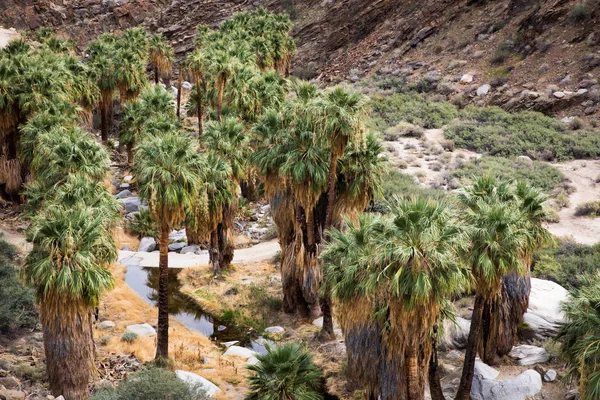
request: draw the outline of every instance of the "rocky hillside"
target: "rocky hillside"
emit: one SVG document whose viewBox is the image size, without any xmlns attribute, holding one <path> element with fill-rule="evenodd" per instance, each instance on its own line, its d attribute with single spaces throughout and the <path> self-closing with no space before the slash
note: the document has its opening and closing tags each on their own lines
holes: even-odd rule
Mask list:
<svg viewBox="0 0 600 400">
<path fill-rule="evenodd" d="M 194 29 L 199 23 L 215 25 L 233 13 L 262 6 L 292 14 L 295 21 L 294 35 L 297 40 L 299 51 L 295 61 L 295 73 L 306 78 L 317 78 L 325 83 L 347 79 L 356 81 L 378 76 L 387 76 L 420 83 L 425 91 L 437 91 L 458 103 L 500 104 L 508 109 L 537 110 L 559 116 L 599 116 L 596 104 L 600 99 L 600 88 L 596 78 L 600 64 L 600 36 L 594 29 L 600 19 L 600 2 L 569 0 L 412 0 L 400 2 L 389 0 L 226 0 L 102 0 L 6 0 L 0 3 L 0 24 L 19 29 L 34 29 L 40 26 L 51 26 L 77 39 L 81 44 L 101 31 L 121 29 L 140 24 L 153 31 L 162 32 L 171 40 L 180 56 L 192 47 L 195 34 Z"/>
</svg>

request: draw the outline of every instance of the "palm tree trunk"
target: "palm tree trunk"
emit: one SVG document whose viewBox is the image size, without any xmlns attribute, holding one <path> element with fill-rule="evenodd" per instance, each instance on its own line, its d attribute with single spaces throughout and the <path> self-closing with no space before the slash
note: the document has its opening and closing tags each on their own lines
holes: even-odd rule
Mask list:
<svg viewBox="0 0 600 400">
<path fill-rule="evenodd" d="M 135 145 L 134 141 L 132 139 L 132 142 L 126 145 L 127 147 L 127 157 L 128 163 L 129 165 L 133 165 L 133 158 L 134 154 L 133 153 L 133 149 Z"/>
<path fill-rule="evenodd" d="M 92 331 L 92 308 L 85 302 L 56 294 L 51 294 L 41 299 L 40 305 L 40 319 L 43 329 L 43 336 L 46 359 L 46 368 L 50 390 L 55 396 L 61 395 L 67 400 L 73 400 L 86 399 L 88 395 L 88 385 L 94 369 L 94 345 Z"/>
<path fill-rule="evenodd" d="M 432 338 L 432 352 L 429 365 L 428 372 L 428 377 L 431 399 L 434 400 L 445 400 L 442 389 L 441 384 L 438 367 L 437 339 L 437 325 L 434 329 L 434 335 Z"/>
<path fill-rule="evenodd" d="M 407 378 L 408 400 L 424 400 L 424 391 L 420 384 L 419 372 L 418 353 L 418 345 L 413 345 L 407 349 L 406 358 Z"/>
<path fill-rule="evenodd" d="M 101 125 L 101 138 L 103 143 L 107 145 L 108 139 L 108 126 L 107 115 L 107 111 L 105 107 L 101 107 L 100 109 Z"/>
<path fill-rule="evenodd" d="M 199 139 L 201 139 L 203 132 L 202 117 L 203 119 L 203 91 L 201 85 L 201 81 L 200 79 L 196 79 L 197 99 L 197 114 L 199 129 Z"/>
<path fill-rule="evenodd" d="M 217 228 L 211 232 L 210 239 L 211 244 L 210 247 L 210 260 L 212 264 L 213 268 L 213 272 L 214 276 L 220 275 L 221 269 L 219 263 L 219 244 L 218 233 Z"/>
<path fill-rule="evenodd" d="M 457 394 L 454 400 L 469 400 L 474 372 L 474 368 L 478 347 L 479 337 L 481 329 L 483 308 L 485 300 L 481 295 L 477 294 L 475 300 L 466 351 L 461 379 Z"/>
<path fill-rule="evenodd" d="M 320 304 L 323 317 L 323 325 L 321 330 L 319 336 L 322 341 L 327 341 L 335 339 L 334 329 L 332 315 L 332 305 L 331 294 L 328 292 L 322 296 Z"/>
<path fill-rule="evenodd" d="M 220 80 L 218 89 L 217 108 L 218 119 L 220 122 L 222 115 L 222 108 L 223 98 L 225 86 L 225 81 L 220 82 Z"/>
<path fill-rule="evenodd" d="M 161 226 L 159 242 L 159 249 L 160 253 L 159 258 L 159 282 L 158 305 L 158 324 L 156 360 L 168 360 L 169 308 L 168 277 L 168 256 L 169 230 L 169 226 Z"/>
<path fill-rule="evenodd" d="M 156 64 L 154 67 L 154 80 L 155 84 L 158 84 L 159 82 L 159 74 L 158 67 Z"/>
<path fill-rule="evenodd" d="M 310 256 L 314 256 L 316 253 L 316 238 L 314 218 L 313 207 L 308 207 L 305 211 L 306 220 L 307 238 L 308 242 L 307 251 Z"/>
<path fill-rule="evenodd" d="M 221 270 L 228 269 L 233 259 L 235 247 L 234 239 L 233 236 L 235 215 L 238 207 L 238 201 L 236 196 L 230 204 L 226 204 L 223 208 L 223 216 L 222 223 L 219 224 L 218 233 L 219 247 L 218 245 L 219 253 L 219 265 Z"/>
<path fill-rule="evenodd" d="M 180 65 L 179 69 L 177 85 L 177 108 L 176 112 L 177 118 L 180 118 L 181 100 L 182 81 L 183 77 L 183 69 Z"/>
</svg>

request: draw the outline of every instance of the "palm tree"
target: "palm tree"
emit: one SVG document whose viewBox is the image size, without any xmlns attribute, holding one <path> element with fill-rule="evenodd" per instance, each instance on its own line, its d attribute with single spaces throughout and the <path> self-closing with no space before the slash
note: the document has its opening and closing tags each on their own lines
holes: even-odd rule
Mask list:
<svg viewBox="0 0 600 400">
<path fill-rule="evenodd" d="M 228 82 L 231 79 L 235 72 L 239 62 L 237 58 L 222 50 L 216 50 L 211 55 L 211 60 L 210 67 L 215 78 L 216 90 L 217 90 L 216 109 L 219 121 L 221 119 L 222 113 L 223 96 Z"/>
<path fill-rule="evenodd" d="M 315 365 L 309 352 L 303 349 L 296 343 L 285 343 L 273 348 L 267 345 L 267 354 L 257 355 L 258 363 L 247 367 L 250 371 L 256 373 L 248 378 L 250 392 L 244 399 L 249 400 L 318 400 L 322 399 L 323 376 L 319 368 Z"/>
<path fill-rule="evenodd" d="M 155 34 L 151 36 L 149 46 L 150 58 L 150 62 L 153 68 L 155 76 L 155 84 L 159 84 L 159 78 L 164 77 L 171 72 L 172 66 L 175 58 L 173 49 L 162 34 Z"/>
<path fill-rule="evenodd" d="M 349 370 L 367 389 L 372 398 L 422 400 L 431 352 L 431 333 L 449 296 L 460 292 L 464 287 L 466 273 L 462 263 L 460 251 L 466 245 L 466 236 L 453 208 L 446 201 L 412 197 L 391 205 L 390 217 L 359 216 L 358 223 L 348 222 L 348 234 L 333 229 L 331 242 L 326 246 L 321 256 L 326 267 L 326 288 L 330 288 L 333 296 L 340 304 L 340 323 L 348 344 Z M 377 346 L 365 362 L 358 362 L 355 352 L 359 343 L 366 347 Z M 380 361 L 385 368 L 389 368 L 386 362 L 396 365 L 395 377 L 389 383 L 390 376 L 377 376 Z M 359 342 L 366 334 L 370 343 Z M 376 360 L 387 357 L 395 359 L 387 361 Z M 373 371 L 363 371 L 365 367 Z M 369 382 L 365 377 L 374 379 Z"/>
<path fill-rule="evenodd" d="M 513 200 L 513 187 L 505 182 L 498 182 L 492 177 L 482 177 L 475 181 L 473 186 L 467 188 L 460 194 L 460 198 L 465 207 L 466 219 L 470 226 L 471 245 L 466 260 L 473 274 L 476 290 L 475 301 L 461 380 L 456 400 L 469 400 L 476 356 L 478 347 L 483 355 L 486 347 L 479 345 L 486 342 L 490 334 L 489 324 L 483 325 L 483 313 L 501 292 L 503 277 L 514 271 L 521 276 L 525 268 L 524 258 L 530 239 L 528 230 L 523 229 L 526 218 L 521 208 Z M 483 342 L 480 337 L 483 333 Z"/>
<path fill-rule="evenodd" d="M 572 291 L 568 300 L 563 307 L 567 322 L 562 326 L 556 339 L 561 345 L 561 354 L 566 361 L 568 369 L 566 377 L 572 379 L 578 380 L 578 392 L 582 399 L 591 400 L 600 400 L 600 352 L 598 351 L 600 342 L 600 311 L 598 307 L 600 303 L 600 285 L 595 277 L 585 277 L 581 288 Z"/>
<path fill-rule="evenodd" d="M 200 183 L 201 159 L 187 136 L 176 132 L 165 132 L 160 135 L 148 135 L 136 148 L 134 169 L 139 186 L 139 193 L 141 198 L 148 200 L 150 213 L 153 220 L 159 228 L 159 248 L 160 252 L 159 265 L 159 297 L 158 334 L 156 360 L 168 360 L 168 329 L 169 325 L 168 304 L 168 254 L 169 234 L 173 228 L 178 226 L 185 220 L 186 212 L 192 205 L 200 189 Z"/>
<path fill-rule="evenodd" d="M 92 314 L 99 301 L 101 293 L 112 288 L 115 283 L 107 265 L 116 260 L 116 245 L 93 209 L 50 204 L 44 209 L 39 211 L 28 231 L 28 238 L 33 244 L 33 249 L 26 259 L 24 273 L 27 283 L 36 289 L 40 307 L 40 321 L 42 325 L 48 378 L 51 392 L 56 395 L 62 395 L 68 400 L 86 399 L 88 392 L 89 380 L 94 370 L 94 345 L 92 331 Z"/>
<path fill-rule="evenodd" d="M 103 143 L 107 143 L 112 121 L 113 108 L 112 106 L 113 98 L 118 86 L 116 71 L 117 67 L 116 61 L 114 57 L 116 50 L 115 46 L 116 38 L 111 34 L 103 34 L 89 43 L 87 52 L 89 55 L 88 62 L 92 71 L 91 74 L 99 89 L 100 93 L 100 101 L 99 106 L 101 121 L 101 135 Z"/>
<path fill-rule="evenodd" d="M 187 63 L 190 72 L 194 79 L 195 90 L 196 94 L 196 109 L 195 111 L 198 119 L 199 131 L 199 137 L 201 138 L 203 134 L 203 128 L 202 121 L 204 114 L 205 93 L 207 89 L 207 82 L 206 78 L 209 65 L 209 61 L 204 50 L 197 49 L 189 55 Z"/>
</svg>

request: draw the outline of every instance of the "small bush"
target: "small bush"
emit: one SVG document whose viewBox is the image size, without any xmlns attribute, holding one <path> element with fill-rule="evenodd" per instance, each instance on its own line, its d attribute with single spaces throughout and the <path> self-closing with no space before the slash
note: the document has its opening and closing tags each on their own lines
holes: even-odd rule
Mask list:
<svg viewBox="0 0 600 400">
<path fill-rule="evenodd" d="M 175 374 L 165 369 L 156 367 L 152 367 L 140 371 L 130 376 L 124 381 L 120 383 L 118 387 L 102 389 L 93 394 L 89 400 L 147 400 L 151 399 L 170 400 L 207 400 L 210 398 L 200 386 L 192 386 L 175 376 Z"/>
<path fill-rule="evenodd" d="M 400 137 L 407 137 L 422 138 L 424 134 L 424 129 L 418 126 L 405 122 L 401 122 L 396 125 L 387 129 L 384 135 L 384 139 L 388 141 L 396 141 Z"/>
<path fill-rule="evenodd" d="M 430 169 L 437 172 L 442 170 L 443 167 L 441 163 L 437 162 L 434 162 L 430 164 Z"/>
<path fill-rule="evenodd" d="M 398 163 L 397 161 L 396 166 L 400 169 L 407 169 L 408 167 L 408 163 L 404 160 L 398 160 Z"/>
<path fill-rule="evenodd" d="M 555 201 L 556 205 L 560 208 L 558 209 L 567 208 L 570 206 L 570 201 L 569 197 L 565 194 L 563 193 L 561 193 L 556 196 Z"/>
<path fill-rule="evenodd" d="M 155 222 L 151 218 L 149 210 L 146 208 L 140 208 L 139 211 L 134 214 L 134 218 L 132 221 L 128 221 L 127 226 L 128 230 L 133 234 L 139 237 L 149 237 L 158 238 L 158 228 Z"/>
<path fill-rule="evenodd" d="M 575 216 L 580 216 L 597 217 L 600 213 L 600 201 L 591 201 L 593 202 L 588 202 L 577 206 L 575 210 Z"/>
<path fill-rule="evenodd" d="M 122 335 L 121 340 L 123 341 L 129 344 L 130 344 L 136 341 L 138 337 L 138 336 L 136 333 L 132 332 L 126 332 Z"/>
<path fill-rule="evenodd" d="M 573 5 L 570 10 L 570 17 L 572 21 L 577 22 L 583 22 L 587 20 L 591 17 L 592 13 L 590 7 L 586 2 L 580 2 Z"/>
<path fill-rule="evenodd" d="M 390 96 L 377 96 L 372 98 L 372 119 L 377 129 L 384 132 L 388 127 L 395 126 L 400 122 L 407 122 L 427 129 L 436 128 L 440 128 L 458 116 L 458 111 L 453 105 L 447 102 L 436 102 L 429 100 L 422 96 L 417 94 L 405 94 L 400 93 Z"/>
<path fill-rule="evenodd" d="M 557 211 L 553 209 L 548 207 L 546 210 L 545 216 L 543 220 L 548 223 L 556 223 L 560 222 L 560 217 Z"/>
<path fill-rule="evenodd" d="M 582 129 L 584 126 L 584 121 L 581 119 L 577 117 L 575 117 L 569 124 L 569 128 L 574 131 Z"/>
<path fill-rule="evenodd" d="M 455 145 L 454 141 L 450 140 L 442 140 L 440 144 L 445 151 L 451 152 L 455 150 Z"/>
</svg>

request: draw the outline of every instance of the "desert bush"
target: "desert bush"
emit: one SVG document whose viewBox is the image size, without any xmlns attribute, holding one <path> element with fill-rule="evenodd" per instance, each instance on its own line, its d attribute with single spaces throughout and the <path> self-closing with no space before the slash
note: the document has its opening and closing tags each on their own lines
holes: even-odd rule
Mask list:
<svg viewBox="0 0 600 400">
<path fill-rule="evenodd" d="M 176 377 L 174 373 L 166 369 L 155 367 L 151 367 L 137 372 L 129 377 L 115 388 L 107 388 L 99 390 L 90 397 L 90 400 L 146 400 L 150 399 L 163 400 L 207 400 L 210 398 L 200 386 L 193 386 Z"/>
<path fill-rule="evenodd" d="M 126 332 L 122 335 L 121 340 L 123 341 L 130 344 L 136 341 L 138 337 L 138 336 L 136 333 L 132 332 Z"/>
<path fill-rule="evenodd" d="M 146 208 L 140 208 L 138 212 L 134 213 L 134 219 L 127 222 L 127 229 L 134 235 L 140 237 L 151 237 L 158 238 L 158 228 L 155 222 L 151 218 L 149 210 Z"/>
<path fill-rule="evenodd" d="M 569 15 L 572 21 L 577 22 L 581 22 L 585 21 L 591 17 L 592 12 L 590 6 L 585 2 L 578 2 L 572 6 L 569 12 Z"/>
<path fill-rule="evenodd" d="M 530 185 L 538 188 L 549 194 L 556 188 L 560 186 L 566 179 L 562 173 L 554 167 L 543 162 L 536 161 L 528 162 L 517 160 L 512 160 L 501 157 L 484 156 L 477 159 L 472 159 L 459 165 L 451 174 L 451 178 L 455 179 L 464 184 L 473 178 L 487 174 L 503 180 L 510 180 L 523 181 Z"/>
<path fill-rule="evenodd" d="M 400 122 L 407 122 L 427 129 L 434 128 L 440 128 L 459 115 L 455 106 L 447 102 L 436 102 L 429 100 L 418 94 L 405 94 L 399 93 L 391 96 L 374 96 L 372 99 L 372 119 L 375 127 L 381 131 L 385 131 L 388 127 L 395 126 Z"/>
<path fill-rule="evenodd" d="M 407 137 L 422 138 L 424 134 L 424 129 L 419 126 L 414 125 L 410 123 L 405 122 L 401 122 L 396 125 L 387 129 L 384 134 L 384 139 L 388 141 L 396 141 L 400 137 Z"/>
<path fill-rule="evenodd" d="M 575 216 L 582 216 L 595 217 L 600 215 L 600 201 L 593 201 L 582 204 L 578 205 L 575 210 Z"/>
<path fill-rule="evenodd" d="M 455 147 L 455 143 L 451 140 L 444 140 L 440 142 L 440 144 L 444 150 L 450 152 L 454 151 Z"/>
<path fill-rule="evenodd" d="M 12 336 L 20 329 L 31 329 L 35 327 L 38 321 L 38 313 L 35 304 L 34 290 L 25 287 L 18 277 L 18 269 L 13 265 L 16 255 L 16 251 L 14 247 L 3 240 L 0 234 L 0 334 L 8 336 Z"/>
<path fill-rule="evenodd" d="M 583 129 L 584 125 L 584 121 L 581 119 L 577 117 L 575 117 L 569 124 L 569 128 L 574 131 L 578 130 Z"/>
<path fill-rule="evenodd" d="M 457 147 L 470 149 L 482 153 L 506 157 L 514 157 L 520 155 L 525 155 L 542 160 L 566 160 L 580 158 L 595 158 L 600 156 L 600 135 L 594 131 L 583 130 L 575 132 L 567 132 L 565 125 L 561 122 L 537 112 L 508 113 L 498 107 L 466 107 L 461 113 L 460 119 L 454 121 L 445 130 L 446 138 L 454 141 Z"/>
<path fill-rule="evenodd" d="M 570 207 L 570 200 L 568 196 L 564 193 L 560 192 L 554 199 L 555 203 L 559 209 L 566 208 Z"/>
</svg>

